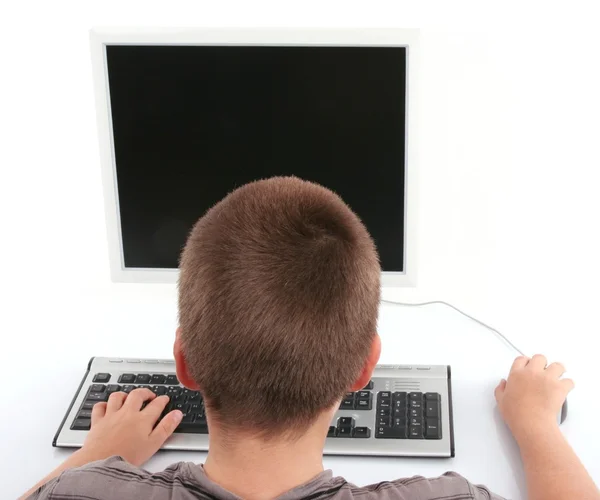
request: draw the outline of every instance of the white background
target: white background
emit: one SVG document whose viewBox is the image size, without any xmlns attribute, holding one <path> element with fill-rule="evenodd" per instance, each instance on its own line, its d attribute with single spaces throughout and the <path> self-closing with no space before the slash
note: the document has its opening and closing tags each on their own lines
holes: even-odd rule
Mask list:
<svg viewBox="0 0 600 500">
<path fill-rule="evenodd" d="M 48 462 L 36 460 L 36 450 L 47 454 L 52 435 L 89 358 L 94 355 L 169 357 L 176 320 L 175 288 L 171 285 L 118 285 L 110 284 L 87 29 L 104 25 L 266 27 L 422 27 L 420 76 L 418 288 L 384 291 L 386 297 L 406 300 L 445 299 L 503 330 L 526 352 L 541 351 L 566 363 L 582 392 L 573 394 L 570 426 L 586 425 L 587 445 L 574 443 L 598 481 L 600 472 L 598 428 L 585 409 L 586 402 L 600 398 L 596 365 L 600 321 L 597 302 L 600 277 L 600 154 L 598 144 L 600 128 L 600 36 L 591 2 L 504 3 L 493 10 L 488 2 L 429 2 L 422 12 L 401 2 L 273 1 L 168 2 L 108 0 L 100 2 L 2 2 L 0 9 L 0 288 L 0 348 L 3 383 L 0 418 L 2 497 L 11 498 L 47 472 Z M 384 306 L 381 317 L 381 328 L 409 338 L 426 335 L 431 315 L 409 313 L 414 330 L 403 331 L 402 311 Z M 418 360 L 424 353 L 386 351 L 385 359 Z M 448 353 L 470 347 L 446 337 Z M 429 334 L 439 336 L 443 329 L 438 323 Z M 488 348 L 478 358 L 497 354 Z M 509 485 L 494 484 L 503 493 Z"/>
</svg>

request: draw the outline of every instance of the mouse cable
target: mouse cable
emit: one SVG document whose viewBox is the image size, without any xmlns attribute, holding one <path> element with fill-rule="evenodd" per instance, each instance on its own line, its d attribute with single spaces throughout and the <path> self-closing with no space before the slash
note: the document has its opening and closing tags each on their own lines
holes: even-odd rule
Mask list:
<svg viewBox="0 0 600 500">
<path fill-rule="evenodd" d="M 491 331 L 503 340 L 517 352 L 523 356 L 527 356 L 504 335 L 499 331 L 483 322 L 468 314 L 451 304 L 443 301 L 431 301 L 419 303 L 409 303 L 399 302 L 383 299 L 380 302 L 407 307 L 420 307 L 432 305 L 443 305 L 452 309 L 471 320 Z"/>
</svg>

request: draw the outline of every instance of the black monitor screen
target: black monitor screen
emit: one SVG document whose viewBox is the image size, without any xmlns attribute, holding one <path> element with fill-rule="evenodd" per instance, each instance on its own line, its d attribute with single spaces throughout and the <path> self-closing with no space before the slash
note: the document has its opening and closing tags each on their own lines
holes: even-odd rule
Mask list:
<svg viewBox="0 0 600 500">
<path fill-rule="evenodd" d="M 384 271 L 404 271 L 404 230 L 406 47 L 196 46 L 110 45 L 106 48 L 124 262 L 126 268 L 176 268 L 187 234 L 198 218 L 233 189 L 248 182 L 277 175 L 292 175 L 321 184 L 337 192 L 364 222 L 376 242 Z"/>
</svg>

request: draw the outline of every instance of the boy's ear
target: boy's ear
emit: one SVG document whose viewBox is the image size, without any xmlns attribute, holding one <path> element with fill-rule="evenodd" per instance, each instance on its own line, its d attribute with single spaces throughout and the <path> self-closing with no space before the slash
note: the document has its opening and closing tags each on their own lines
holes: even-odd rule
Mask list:
<svg viewBox="0 0 600 500">
<path fill-rule="evenodd" d="M 364 364 L 363 369 L 359 377 L 355 382 L 350 389 L 351 392 L 362 390 L 369 382 L 371 380 L 372 374 L 379 360 L 381 352 L 381 340 L 379 335 L 375 333 L 371 346 L 370 352 Z"/>
<path fill-rule="evenodd" d="M 187 364 L 181 348 L 181 341 L 180 339 L 181 329 L 177 327 L 176 333 L 176 337 L 173 348 L 173 352 L 176 368 L 177 377 L 182 384 L 189 389 L 199 391 L 200 389 L 198 385 L 189 374 Z"/>
</svg>

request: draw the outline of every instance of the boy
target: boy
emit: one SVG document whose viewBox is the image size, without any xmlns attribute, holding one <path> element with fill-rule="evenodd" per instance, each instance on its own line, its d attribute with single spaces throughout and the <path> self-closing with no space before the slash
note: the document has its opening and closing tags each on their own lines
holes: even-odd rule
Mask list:
<svg viewBox="0 0 600 500">
<path fill-rule="evenodd" d="M 329 424 L 345 392 L 364 388 L 379 358 L 381 346 L 376 327 L 380 294 L 380 267 L 374 243 L 358 217 L 331 190 L 294 178 L 273 178 L 240 187 L 207 212 L 193 228 L 181 257 L 179 291 L 179 325 L 174 347 L 178 378 L 187 388 L 203 391 L 210 431 L 210 450 L 204 466 L 180 462 L 154 475 L 138 468 L 158 450 L 182 420 L 180 411 L 172 411 L 153 428 L 169 399 L 145 389 L 112 394 L 107 403 L 97 403 L 93 409 L 91 430 L 83 447 L 28 493 L 35 499 L 237 499 L 394 499 L 499 500 L 497 496 L 453 473 L 434 479 L 412 478 L 359 488 L 323 470 L 322 451 Z M 600 499 L 598 490 L 560 433 L 555 419 L 573 382 L 560 378 L 565 369 L 557 362 L 546 367 L 546 358 L 539 356 L 515 360 L 507 381 L 503 380 L 495 391 L 499 409 L 520 446 L 531 500 Z"/>
</svg>

